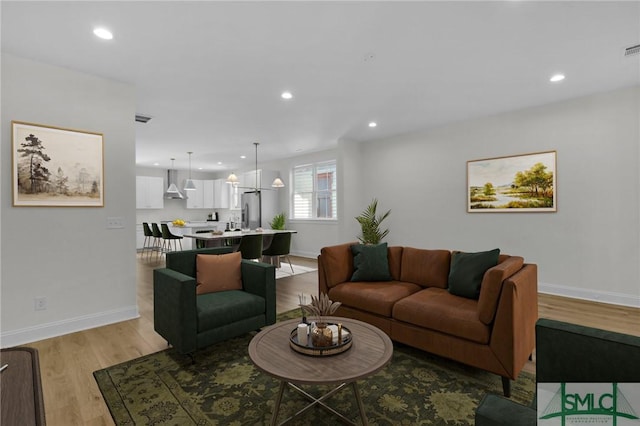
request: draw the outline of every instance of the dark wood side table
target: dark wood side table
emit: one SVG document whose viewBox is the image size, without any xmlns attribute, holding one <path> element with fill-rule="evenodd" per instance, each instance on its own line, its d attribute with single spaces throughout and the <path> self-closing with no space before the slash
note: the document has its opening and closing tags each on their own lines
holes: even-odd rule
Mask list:
<svg viewBox="0 0 640 426">
<path fill-rule="evenodd" d="M 351 349 L 339 354 L 323 357 L 314 357 L 301 354 L 290 348 L 289 341 L 290 334 L 300 319 L 279 322 L 261 331 L 251 340 L 248 350 L 251 360 L 258 369 L 281 381 L 270 425 L 276 424 L 280 406 L 285 388 L 289 387 L 301 393 L 311 401 L 309 405 L 281 423 L 286 423 L 316 404 L 321 406 L 350 424 L 354 424 L 351 420 L 327 405 L 324 401 L 330 396 L 347 385 L 351 385 L 357 404 L 362 424 L 368 425 L 367 419 L 356 381 L 370 376 L 381 370 L 390 362 L 393 352 L 393 344 L 385 333 L 372 325 L 353 319 L 333 317 L 326 317 L 328 323 L 341 323 L 351 331 L 353 342 Z M 320 398 L 316 398 L 298 387 L 305 384 L 326 385 L 338 386 Z"/>
<path fill-rule="evenodd" d="M 0 350 L 0 365 L 9 365 L 0 374 L 0 425 L 46 425 L 38 353 L 36 349 L 25 347 L 14 347 Z"/>
</svg>

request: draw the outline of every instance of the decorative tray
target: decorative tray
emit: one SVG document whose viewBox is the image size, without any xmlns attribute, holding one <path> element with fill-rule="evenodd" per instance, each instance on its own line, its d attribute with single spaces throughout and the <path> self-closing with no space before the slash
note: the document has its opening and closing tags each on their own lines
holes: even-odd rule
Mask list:
<svg viewBox="0 0 640 426">
<path fill-rule="evenodd" d="M 302 354 L 312 356 L 327 356 L 339 354 L 344 352 L 351 348 L 352 344 L 352 335 L 350 331 L 347 327 L 342 326 L 342 342 L 334 345 L 318 347 L 312 345 L 311 334 L 308 337 L 308 345 L 303 345 L 298 342 L 297 328 L 291 331 L 289 342 L 292 349 Z M 329 323 L 328 325 L 338 325 Z"/>
</svg>

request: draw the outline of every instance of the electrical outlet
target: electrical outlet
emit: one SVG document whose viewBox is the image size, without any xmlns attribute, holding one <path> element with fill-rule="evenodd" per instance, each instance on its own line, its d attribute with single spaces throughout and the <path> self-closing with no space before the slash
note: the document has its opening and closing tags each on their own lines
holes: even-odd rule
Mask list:
<svg viewBox="0 0 640 426">
<path fill-rule="evenodd" d="M 46 310 L 47 308 L 47 299 L 44 297 L 40 297 L 42 298 L 35 298 L 34 301 L 34 310 L 38 311 L 41 310 Z"/>
<path fill-rule="evenodd" d="M 124 228 L 124 221 L 123 217 L 107 217 L 107 229 L 119 229 Z"/>
</svg>

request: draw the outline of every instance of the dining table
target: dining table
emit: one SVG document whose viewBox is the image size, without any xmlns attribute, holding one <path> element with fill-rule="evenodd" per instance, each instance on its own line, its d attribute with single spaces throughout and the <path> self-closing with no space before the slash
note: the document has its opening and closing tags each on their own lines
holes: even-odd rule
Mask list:
<svg viewBox="0 0 640 426">
<path fill-rule="evenodd" d="M 203 232 L 195 234 L 186 234 L 182 237 L 204 241 L 206 246 L 221 246 L 226 245 L 225 242 L 234 241 L 233 246 L 239 245 L 239 242 L 242 237 L 250 235 L 263 235 L 263 246 L 266 247 L 271 243 L 271 240 L 276 233 L 287 233 L 296 234 L 297 230 L 283 230 L 263 229 L 261 230 L 245 230 L 223 231 Z M 263 255 L 263 262 L 271 263 L 280 268 L 280 258 L 275 256 L 271 258 Z"/>
<path fill-rule="evenodd" d="M 223 231 L 222 233 L 218 232 L 206 232 L 195 234 L 185 234 L 184 237 L 208 241 L 215 240 L 221 240 L 230 238 L 234 239 L 249 235 L 255 235 L 272 236 L 278 233 L 289 233 L 296 234 L 297 230 L 281 230 L 266 229 L 260 230 Z"/>
</svg>

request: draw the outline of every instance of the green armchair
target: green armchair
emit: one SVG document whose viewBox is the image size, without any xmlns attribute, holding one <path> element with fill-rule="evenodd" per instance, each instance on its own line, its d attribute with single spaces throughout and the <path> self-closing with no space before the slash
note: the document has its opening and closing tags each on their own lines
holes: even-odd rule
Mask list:
<svg viewBox="0 0 640 426">
<path fill-rule="evenodd" d="M 640 382 L 640 337 L 547 319 L 539 319 L 536 324 L 536 383 L 630 383 Z M 475 426 L 535 426 L 537 422 L 536 399 L 528 407 L 498 395 L 491 394 L 484 397 L 476 411 Z"/>
<path fill-rule="evenodd" d="M 243 289 L 196 295 L 196 254 L 217 254 L 230 253 L 232 248 L 220 247 L 166 253 L 166 268 L 154 269 L 153 274 L 154 306 L 154 329 L 159 334 L 181 353 L 186 354 L 209 345 L 276 323 L 275 267 L 267 264 L 243 260 L 241 265 Z"/>
</svg>

